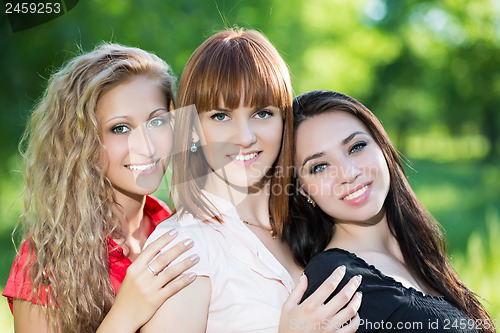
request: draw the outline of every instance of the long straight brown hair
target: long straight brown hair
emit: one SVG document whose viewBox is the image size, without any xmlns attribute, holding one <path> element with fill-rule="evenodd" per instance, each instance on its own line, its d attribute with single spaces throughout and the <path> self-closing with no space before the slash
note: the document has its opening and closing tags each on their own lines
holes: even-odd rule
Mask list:
<svg viewBox="0 0 500 333">
<path fill-rule="evenodd" d="M 450 300 L 486 332 L 495 332 L 491 318 L 474 294 L 458 276 L 447 259 L 445 241 L 439 224 L 419 201 L 407 180 L 400 157 L 379 120 L 369 109 L 353 98 L 342 93 L 325 90 L 316 90 L 301 95 L 295 98 L 293 106 L 295 130 L 305 120 L 327 112 L 346 112 L 354 116 L 364 124 L 383 153 L 390 173 L 390 188 L 384 205 L 390 230 L 397 240 L 405 260 L 413 273 Z M 292 199 L 290 219 L 285 226 L 284 237 L 290 245 L 297 262 L 304 265 L 315 255 L 324 250 L 334 233 L 334 220 L 320 209 L 309 204 L 303 196 L 296 192 Z"/>
<path fill-rule="evenodd" d="M 231 109 L 238 108 L 242 99 L 245 106 L 258 107 L 271 105 L 277 107 L 282 111 L 283 129 L 280 152 L 270 174 L 271 189 L 278 188 L 280 192 L 270 196 L 270 210 L 272 228 L 280 237 L 288 212 L 288 196 L 285 190 L 289 186 L 291 179 L 292 151 L 282 147 L 291 147 L 293 140 L 292 92 L 288 68 L 276 49 L 261 33 L 253 30 L 234 29 L 220 32 L 210 37 L 196 49 L 190 58 L 180 79 L 178 93 L 178 105 L 182 108 L 177 110 L 175 121 L 174 148 L 172 182 L 176 197 L 176 209 L 180 214 L 189 213 L 202 221 L 212 217 L 221 222 L 219 215 L 214 206 L 209 203 L 201 191 L 204 185 L 204 178 L 211 170 L 200 149 L 195 152 L 188 151 L 192 144 L 192 132 L 196 125 L 197 112 L 204 112 L 219 108 L 222 100 L 225 107 Z"/>
</svg>

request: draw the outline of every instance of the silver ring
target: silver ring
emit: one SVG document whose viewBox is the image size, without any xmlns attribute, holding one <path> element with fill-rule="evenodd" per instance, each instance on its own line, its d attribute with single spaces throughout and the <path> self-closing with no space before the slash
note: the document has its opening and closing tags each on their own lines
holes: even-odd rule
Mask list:
<svg viewBox="0 0 500 333">
<path fill-rule="evenodd" d="M 148 263 L 147 268 L 148 270 L 151 274 L 156 276 L 157 274 L 157 273 L 150 265 L 150 263 Z"/>
</svg>

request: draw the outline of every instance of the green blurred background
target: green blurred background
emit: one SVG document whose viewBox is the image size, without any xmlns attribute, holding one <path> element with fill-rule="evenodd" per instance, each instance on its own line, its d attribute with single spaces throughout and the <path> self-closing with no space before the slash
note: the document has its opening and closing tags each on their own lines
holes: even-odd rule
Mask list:
<svg viewBox="0 0 500 333">
<path fill-rule="evenodd" d="M 295 94 L 318 88 L 337 90 L 353 96 L 369 107 L 382 121 L 394 143 L 409 160 L 408 176 L 419 197 L 443 226 L 448 242 L 448 250 L 457 271 L 467 284 L 482 297 L 493 318 L 500 318 L 500 225 L 500 2 L 496 0 L 435 0 L 431 1 L 401 0 L 149 0 L 144 2 L 125 0 L 83 0 L 65 14 L 49 22 L 13 33 L 4 9 L 0 15 L 1 82 L 0 88 L 0 196 L 0 290 L 4 286 L 15 254 L 11 234 L 22 207 L 18 198 L 22 191 L 21 165 L 17 145 L 30 110 L 41 94 L 51 73 L 81 50 L 89 51 L 101 41 L 111 41 L 152 51 L 168 62 L 179 77 L 190 54 L 204 39 L 221 29 L 235 25 L 261 30 L 274 43 L 290 67 Z M 0 304 L 0 331 L 12 331 L 12 318 L 3 297 Z M 166 200 L 166 190 L 156 194 Z"/>
</svg>

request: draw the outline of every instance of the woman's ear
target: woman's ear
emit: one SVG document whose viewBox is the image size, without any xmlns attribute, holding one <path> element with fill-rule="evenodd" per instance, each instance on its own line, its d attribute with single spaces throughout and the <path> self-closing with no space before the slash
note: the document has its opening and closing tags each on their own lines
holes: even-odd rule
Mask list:
<svg viewBox="0 0 500 333">
<path fill-rule="evenodd" d="M 200 140 L 200 138 L 198 134 L 194 128 L 192 131 L 192 143 L 196 143 L 195 144 L 199 142 Z"/>
<path fill-rule="evenodd" d="M 299 190 L 300 194 L 306 198 L 308 203 L 314 207 L 316 207 L 316 203 L 309 195 L 304 189 L 302 185 L 301 187 L 299 183 Z"/>
</svg>

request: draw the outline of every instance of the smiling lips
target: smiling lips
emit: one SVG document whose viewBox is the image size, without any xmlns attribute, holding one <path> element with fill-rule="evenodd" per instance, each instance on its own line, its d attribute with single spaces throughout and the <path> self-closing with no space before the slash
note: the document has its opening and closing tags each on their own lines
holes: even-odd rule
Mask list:
<svg viewBox="0 0 500 333">
<path fill-rule="evenodd" d="M 368 183 L 359 188 L 354 190 L 355 191 L 351 193 L 342 197 L 341 200 L 345 201 L 347 204 L 356 206 L 361 204 L 366 201 L 366 200 L 369 196 L 371 191 L 371 184 L 373 183 Z"/>
<path fill-rule="evenodd" d="M 159 159 L 149 164 L 135 164 L 125 165 L 125 167 L 133 171 L 143 171 L 151 169 L 155 167 L 160 160 Z"/>
<path fill-rule="evenodd" d="M 255 152 L 246 153 L 232 154 L 228 155 L 229 157 L 235 161 L 240 164 L 248 165 L 253 163 L 260 155 L 261 151 L 253 151 Z"/>
</svg>

